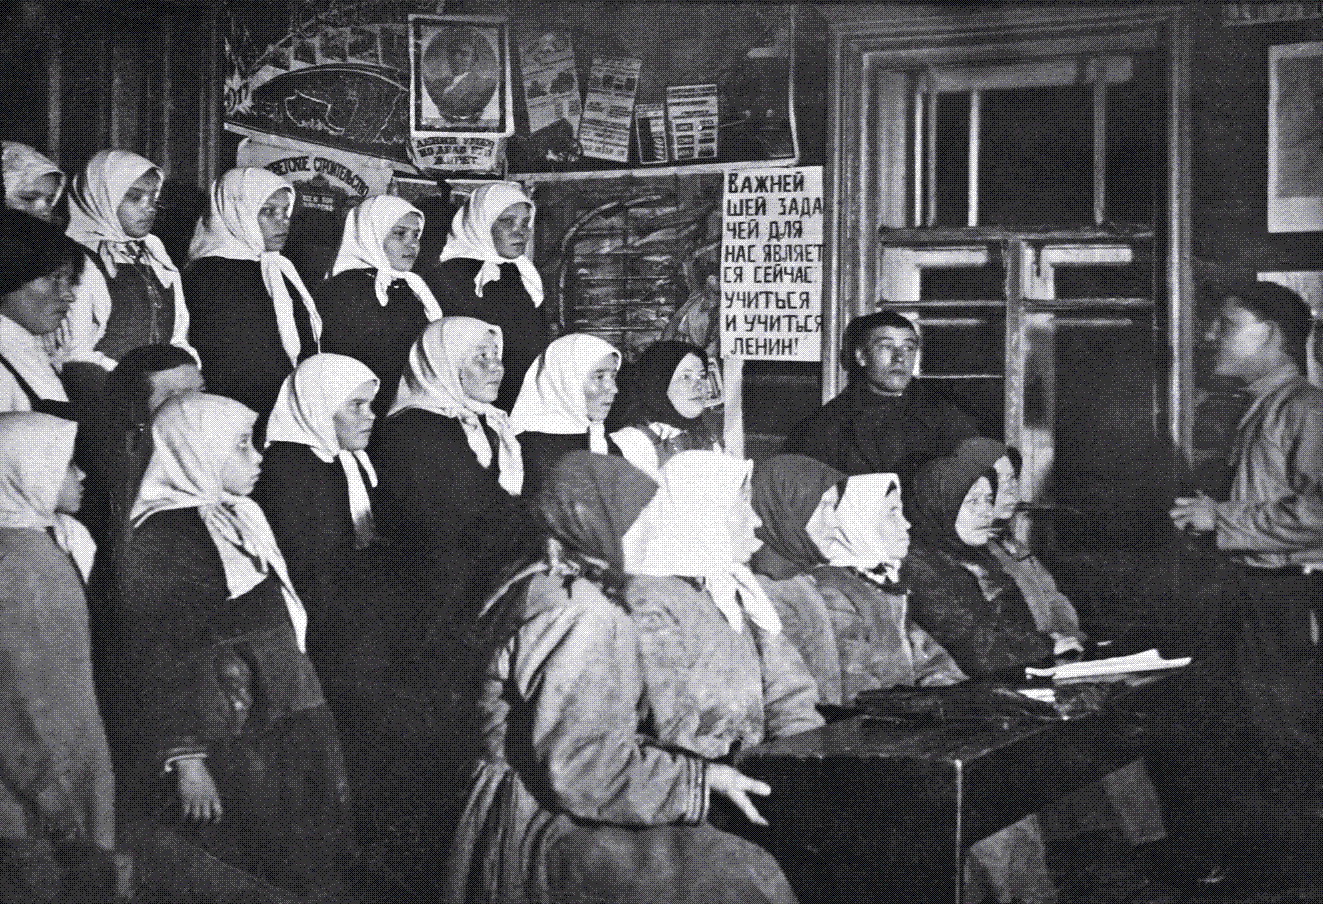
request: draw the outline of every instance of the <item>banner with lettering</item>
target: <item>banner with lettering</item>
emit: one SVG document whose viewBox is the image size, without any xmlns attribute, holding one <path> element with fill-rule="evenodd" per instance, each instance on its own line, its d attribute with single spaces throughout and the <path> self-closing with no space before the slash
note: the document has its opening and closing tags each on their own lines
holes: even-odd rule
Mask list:
<svg viewBox="0 0 1323 904">
<path fill-rule="evenodd" d="M 817 361 L 821 359 L 823 212 L 822 166 L 731 171 L 725 173 L 720 276 L 722 355 L 752 360 Z"/>
</svg>

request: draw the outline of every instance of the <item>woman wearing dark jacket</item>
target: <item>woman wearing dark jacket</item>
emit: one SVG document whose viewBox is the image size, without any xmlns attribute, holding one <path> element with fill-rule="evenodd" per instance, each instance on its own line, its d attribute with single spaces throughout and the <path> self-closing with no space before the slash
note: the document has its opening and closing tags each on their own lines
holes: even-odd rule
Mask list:
<svg viewBox="0 0 1323 904">
<path fill-rule="evenodd" d="M 153 427 L 153 453 L 131 514 L 132 529 L 123 552 L 110 679 L 110 719 L 117 778 L 129 818 L 149 827 L 182 820 L 191 839 L 217 856 L 298 894 L 331 893 L 339 886 L 336 868 L 348 851 L 347 788 L 336 728 L 305 650 L 307 617 L 263 512 L 248 496 L 256 481 L 261 458 L 250 441 L 256 415 L 234 400 L 198 392 L 170 399 L 157 413 Z"/>
<path fill-rule="evenodd" d="M 315 655 L 341 634 L 335 629 L 348 613 L 339 604 L 363 551 L 376 539 L 368 490 L 376 484 L 376 474 L 365 452 L 375 418 L 370 407 L 380 382 L 364 364 L 343 355 L 317 354 L 303 361 L 283 384 L 268 422 L 264 462 L 253 496 L 266 515 L 287 564 L 295 588 L 309 611 L 309 645 Z"/>
<path fill-rule="evenodd" d="M 381 382 L 382 389 L 373 404 L 373 411 L 383 417 L 390 409 L 410 349 L 427 324 L 441 318 L 442 311 L 429 287 L 413 270 L 425 221 L 422 212 L 402 198 L 382 194 L 365 200 L 348 214 L 340 247 L 329 278 L 317 288 L 317 306 L 323 318 L 322 351 L 349 356 L 366 364 Z"/>
<path fill-rule="evenodd" d="M 541 308 L 544 297 L 542 278 L 530 258 L 535 206 L 517 182 L 494 182 L 478 186 L 454 217 L 447 241 L 438 261 L 422 273 L 446 314 L 473 317 L 501 328 L 504 339 L 503 361 L 508 377 L 495 404 L 504 411 L 512 411 L 524 374 L 551 338 Z"/>
<path fill-rule="evenodd" d="M 380 477 L 377 512 L 380 529 L 402 549 L 409 549 L 425 597 L 450 615 L 482 594 L 496 571 L 531 548 L 535 536 L 528 515 L 515 498 L 523 487 L 523 465 L 519 443 L 505 413 L 493 405 L 502 377 L 500 329 L 469 317 L 447 317 L 428 326 L 411 351 L 390 415 L 376 427 L 371 452 Z"/>
<path fill-rule="evenodd" d="M 916 475 L 908 501 L 915 543 L 905 563 L 914 619 L 944 647 L 971 678 L 1010 671 L 1053 655 L 1052 637 L 1039 632 L 1023 593 L 986 547 L 998 529 L 994 499 L 995 463 L 1006 454 L 1002 444 L 977 436 L 961 444 L 953 456 L 928 462 Z"/>
<path fill-rule="evenodd" d="M 293 264 L 279 253 L 287 239 L 295 195 L 289 182 L 263 168 L 247 167 L 230 170 L 213 185 L 208 214 L 199 223 L 189 251 L 190 263 L 182 275 L 191 318 L 190 337 L 198 352 L 210 392 L 236 399 L 259 414 L 259 434 L 284 380 L 300 360 L 317 352 L 322 319 Z"/>
<path fill-rule="evenodd" d="M 701 417 L 708 404 L 710 389 L 707 373 L 709 362 L 706 351 L 687 342 L 664 340 L 652 344 L 634 361 L 623 367 L 619 376 L 620 393 L 612 405 L 608 425 L 613 431 L 610 436 L 627 460 L 654 478 L 663 464 L 679 451 L 694 450 L 722 451 L 721 440 Z"/>
</svg>

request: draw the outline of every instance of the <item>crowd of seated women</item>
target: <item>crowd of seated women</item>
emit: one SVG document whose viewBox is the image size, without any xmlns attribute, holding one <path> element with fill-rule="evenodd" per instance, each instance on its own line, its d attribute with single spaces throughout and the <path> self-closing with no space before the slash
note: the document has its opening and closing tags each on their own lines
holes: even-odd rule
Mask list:
<svg viewBox="0 0 1323 904">
<path fill-rule="evenodd" d="M 338 733 L 358 727 L 344 651 L 372 636 L 398 657 L 439 635 L 463 640 L 450 651 L 466 671 L 455 687 L 476 718 L 472 762 L 445 871 L 452 901 L 794 901 L 781 866 L 743 830 L 763 822 L 755 799 L 773 790 L 730 765 L 739 749 L 822 725 L 819 707 L 885 687 L 946 685 L 1023 666 L 1083 639 L 1077 617 L 1039 562 L 1002 535 L 1015 507 L 1015 451 L 978 437 L 917 470 L 903 505 L 895 474 L 845 475 L 804 456 L 776 456 L 757 464 L 726 454 L 704 415 L 712 400 L 704 349 L 660 341 L 622 369 L 622 353 L 598 337 L 571 333 L 547 342 L 540 277 L 527 256 L 534 204 L 513 182 L 481 186 L 455 216 L 444 254 L 414 274 L 424 214 L 400 197 L 369 198 L 349 215 L 331 272 L 307 282 L 281 253 L 295 196 L 291 184 L 263 169 L 235 168 L 216 181 L 182 273 L 150 233 L 162 171 L 126 150 L 98 153 L 73 183 L 68 234 L 51 225 L 65 179 L 49 160 L 5 146 L 6 218 L 0 230 L 0 354 L 7 360 L 0 428 L 0 726 L 0 840 L 6 877 L 47 900 L 108 900 L 127 893 L 127 854 L 164 829 L 270 883 L 315 900 L 354 900 L 351 793 Z M 1036 816 L 974 846 L 973 884 L 995 901 L 1055 901 Z M 1133 844 L 1163 834 L 1142 766 L 1113 775 L 1103 788 Z"/>
</svg>

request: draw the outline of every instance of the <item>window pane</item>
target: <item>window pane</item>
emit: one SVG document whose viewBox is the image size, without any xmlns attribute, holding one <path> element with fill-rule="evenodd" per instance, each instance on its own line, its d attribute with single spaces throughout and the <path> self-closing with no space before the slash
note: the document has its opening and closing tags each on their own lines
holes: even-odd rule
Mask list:
<svg viewBox="0 0 1323 904">
<path fill-rule="evenodd" d="M 1092 92 L 1088 87 L 1044 87 L 985 91 L 982 98 L 980 157 L 980 224 L 1016 228 L 1078 225 L 1092 223 Z"/>
<path fill-rule="evenodd" d="M 937 174 L 936 197 L 937 214 L 935 225 L 943 227 L 963 227 L 967 225 L 968 196 L 968 140 L 970 95 L 966 93 L 944 93 L 937 96 L 937 143 L 936 162 Z"/>
</svg>

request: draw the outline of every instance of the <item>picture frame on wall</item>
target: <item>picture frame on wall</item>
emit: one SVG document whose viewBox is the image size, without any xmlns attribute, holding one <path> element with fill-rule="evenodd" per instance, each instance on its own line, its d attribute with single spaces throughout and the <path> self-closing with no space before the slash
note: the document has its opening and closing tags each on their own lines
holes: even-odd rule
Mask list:
<svg viewBox="0 0 1323 904">
<path fill-rule="evenodd" d="M 504 20 L 477 16 L 440 16 L 410 15 L 409 20 L 410 85 L 410 127 L 414 137 L 461 134 L 504 136 L 513 134 L 513 118 L 511 108 L 511 70 L 507 28 Z"/>
<path fill-rule="evenodd" d="M 1271 46 L 1269 50 L 1268 185 L 1267 213 L 1268 231 L 1273 233 L 1323 231 L 1323 67 L 1323 41 Z"/>
</svg>

